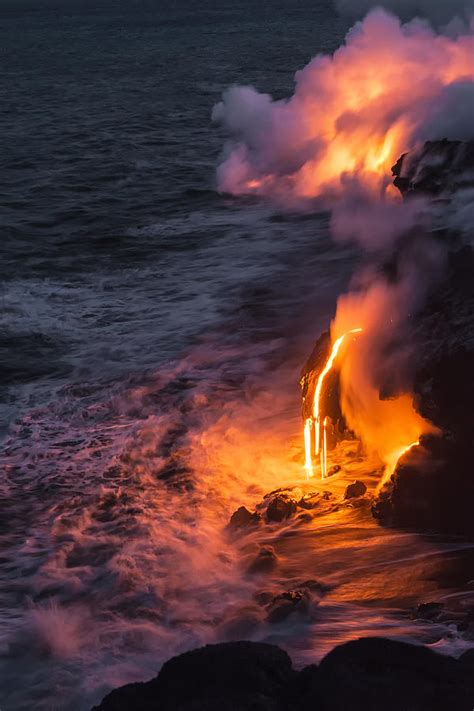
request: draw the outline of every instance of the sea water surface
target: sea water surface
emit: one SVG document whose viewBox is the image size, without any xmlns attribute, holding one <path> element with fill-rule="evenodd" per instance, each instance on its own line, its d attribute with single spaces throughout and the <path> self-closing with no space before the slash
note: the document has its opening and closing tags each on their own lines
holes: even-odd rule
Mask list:
<svg viewBox="0 0 474 711">
<path fill-rule="evenodd" d="M 358 475 L 374 488 L 378 472 L 351 441 L 332 456 L 344 467 L 328 486 L 304 480 L 298 374 L 318 334 L 327 327 L 338 294 L 347 284 L 358 255 L 331 242 L 326 214 L 292 214 L 255 199 L 236 199 L 216 193 L 215 171 L 224 138 L 209 118 L 224 88 L 234 83 L 254 85 L 278 97 L 290 93 L 294 72 L 317 53 L 336 50 L 348 28 L 327 3 L 176 2 L 66 3 L 4 0 L 0 5 L 0 33 L 3 61 L 0 88 L 1 297 L 0 302 L 0 494 L 0 708 L 86 711 L 114 686 L 152 677 L 169 656 L 205 643 L 243 637 L 271 641 L 286 647 L 298 666 L 318 659 L 339 642 L 366 634 L 383 634 L 426 643 L 454 653 L 468 644 L 453 627 L 411 621 L 408 612 L 422 600 L 469 594 L 468 580 L 457 564 L 464 542 L 380 529 L 366 507 L 339 505 L 344 485 Z M 225 530 L 230 515 L 241 503 L 254 508 L 270 490 L 286 486 L 331 493 L 323 515 L 298 516 L 285 524 L 267 524 L 238 537 Z M 304 614 L 269 623 L 265 600 L 313 580 Z M 262 548 L 274 551 L 276 566 L 263 574 L 248 573 Z"/>
</svg>

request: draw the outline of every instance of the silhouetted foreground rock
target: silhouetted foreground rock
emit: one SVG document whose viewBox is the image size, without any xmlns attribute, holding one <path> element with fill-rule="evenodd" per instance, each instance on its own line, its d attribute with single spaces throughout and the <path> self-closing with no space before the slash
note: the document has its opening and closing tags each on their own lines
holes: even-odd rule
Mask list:
<svg viewBox="0 0 474 711">
<path fill-rule="evenodd" d="M 288 655 L 278 647 L 266 644 L 241 641 L 212 645 L 185 653 L 166 662 L 158 676 L 149 682 L 126 685 L 110 693 L 96 709 L 103 711 L 200 711 L 278 711 L 289 708 L 286 704 L 285 698 L 297 676 Z"/>
<path fill-rule="evenodd" d="M 365 709 L 391 711 L 465 710 L 473 708 L 474 692 L 471 674 L 467 666 L 449 657 L 439 655 L 426 648 L 385 639 L 367 638 L 348 643 L 336 648 L 321 662 L 315 692 L 311 697 L 321 699 L 319 710 L 344 711 L 348 709 Z"/>
<path fill-rule="evenodd" d="M 250 642 L 234 642 L 207 646 L 169 660 L 155 679 L 145 683 L 129 684 L 111 692 L 95 710 L 104 711 L 348 711 L 472 711 L 474 703 L 474 689 L 471 660 L 466 657 L 465 662 L 439 655 L 425 648 L 379 638 L 368 638 L 347 643 L 336 648 L 324 658 L 319 667 L 312 665 L 296 673 L 287 654 L 276 646 Z"/>
</svg>

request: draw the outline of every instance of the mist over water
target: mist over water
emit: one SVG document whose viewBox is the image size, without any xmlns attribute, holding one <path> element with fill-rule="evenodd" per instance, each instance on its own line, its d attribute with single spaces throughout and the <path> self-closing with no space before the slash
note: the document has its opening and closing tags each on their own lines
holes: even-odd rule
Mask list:
<svg viewBox="0 0 474 711">
<path fill-rule="evenodd" d="M 169 656 L 208 642 L 245 637 L 275 642 L 288 649 L 298 666 L 317 660 L 338 642 L 366 634 L 383 634 L 430 643 L 446 651 L 458 651 L 466 644 L 453 629 L 409 621 L 407 610 L 420 601 L 467 590 L 456 563 L 463 543 L 379 529 L 367 509 L 339 504 L 346 482 L 361 475 L 375 488 L 380 471 L 350 442 L 334 456 L 345 468 L 330 484 L 335 497 L 323 517 L 298 517 L 283 525 L 266 524 L 244 535 L 232 536 L 225 528 L 232 512 L 243 503 L 253 509 L 273 488 L 295 486 L 303 493 L 325 488 L 304 479 L 298 378 L 304 361 L 333 314 L 338 293 L 345 289 L 358 257 L 353 249 L 330 241 L 327 215 L 281 211 L 261 199 L 220 197 L 215 190 L 215 168 L 223 137 L 210 123 L 210 110 L 229 83 L 249 83 L 282 96 L 291 92 L 293 71 L 317 52 L 336 49 L 348 27 L 328 6 L 276 4 L 258 9 L 244 2 L 189 10 L 186 3 L 158 10 L 147 4 L 132 8 L 53 9 L 2 13 L 2 42 L 11 61 L 0 79 L 0 127 L 8 148 L 1 156 L 2 236 L 1 336 L 0 575 L 0 704 L 3 709 L 88 709 L 113 686 L 152 677 Z M 276 625 L 269 623 L 263 600 L 312 580 L 306 612 Z M 261 548 L 274 550 L 277 565 L 265 575 L 248 573 Z"/>
</svg>

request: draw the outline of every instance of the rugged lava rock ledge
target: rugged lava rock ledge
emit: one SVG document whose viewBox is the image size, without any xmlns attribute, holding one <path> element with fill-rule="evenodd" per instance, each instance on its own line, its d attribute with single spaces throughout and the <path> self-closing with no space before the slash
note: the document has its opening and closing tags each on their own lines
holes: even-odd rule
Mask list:
<svg viewBox="0 0 474 711">
<path fill-rule="evenodd" d="M 433 284 L 424 307 L 413 320 L 412 340 L 416 343 L 414 388 L 416 410 L 440 429 L 440 436 L 426 436 L 421 439 L 421 446 L 413 449 L 401 460 L 391 480 L 374 503 L 373 513 L 383 524 L 474 537 L 474 518 L 471 513 L 474 494 L 474 478 L 472 474 L 472 460 L 474 379 L 472 375 L 474 362 L 474 257 L 472 224 L 464 224 L 466 235 L 452 228 L 435 231 L 432 236 L 442 247 L 446 260 L 443 276 Z M 402 156 L 393 169 L 396 185 L 406 200 L 429 196 L 437 201 L 439 215 L 448 214 L 460 200 L 462 205 L 471 198 L 474 185 L 474 142 L 463 143 L 445 140 L 426 143 L 420 151 Z"/>
<path fill-rule="evenodd" d="M 365 483 L 355 479 L 352 483 L 348 484 L 340 501 L 331 491 L 313 491 L 305 494 L 297 487 L 291 487 L 287 489 L 278 489 L 265 495 L 262 502 L 258 504 L 256 510 L 252 512 L 244 506 L 240 506 L 232 515 L 227 526 L 229 532 L 247 531 L 263 522 L 270 523 L 281 523 L 293 517 L 301 510 L 306 511 L 314 510 L 320 515 L 336 510 L 344 503 L 347 503 L 354 499 L 360 499 L 368 493 Z M 329 469 L 328 477 L 332 476 L 342 469 L 338 464 Z"/>
<path fill-rule="evenodd" d="M 155 678 L 148 682 L 128 684 L 111 692 L 93 711 L 346 711 L 472 711 L 474 703 L 474 658 L 468 651 L 458 660 L 440 655 L 426 648 L 380 638 L 366 638 L 346 643 L 333 649 L 318 666 L 311 665 L 298 672 L 293 667 L 290 657 L 277 646 L 246 641 L 210 645 L 170 659 Z"/>
</svg>

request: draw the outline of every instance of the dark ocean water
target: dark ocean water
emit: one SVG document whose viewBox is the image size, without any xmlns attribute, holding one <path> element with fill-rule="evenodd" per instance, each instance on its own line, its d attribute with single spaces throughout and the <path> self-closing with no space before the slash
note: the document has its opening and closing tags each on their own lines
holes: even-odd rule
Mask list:
<svg viewBox="0 0 474 711">
<path fill-rule="evenodd" d="M 433 589 L 433 561 L 458 545 L 379 531 L 368 514 L 351 512 L 319 529 L 288 526 L 273 533 L 269 530 L 236 544 L 222 533 L 231 511 L 242 502 L 253 506 L 269 489 L 302 480 L 298 375 L 303 361 L 333 312 L 336 296 L 346 286 L 356 255 L 330 243 L 326 215 L 282 213 L 267 203 L 217 194 L 214 174 L 225 137 L 210 123 L 211 110 L 225 88 L 235 83 L 252 85 L 280 97 L 291 92 L 294 72 L 319 51 L 333 52 L 348 28 L 325 2 L 197 2 L 58 3 L 0 2 L 0 43 L 3 61 L 0 79 L 0 200 L 1 222 L 0 428 L 2 439 L 0 491 L 0 668 L 2 709 L 87 710 L 114 685 L 151 677 L 168 656 L 206 642 L 245 636 L 283 643 L 299 664 L 318 658 L 340 640 L 373 632 L 437 642 L 447 631 L 408 626 L 399 613 Z M 318 619 L 268 629 L 254 600 L 264 583 L 241 574 L 248 558 L 267 538 L 275 545 L 281 566 L 267 583 L 275 593 L 308 577 L 321 576 L 336 590 Z M 404 565 L 413 579 L 409 590 L 402 584 Z"/>
<path fill-rule="evenodd" d="M 62 378 L 88 377 L 104 367 L 108 376 L 153 366 L 181 350 L 195 334 L 219 320 L 227 306 L 237 306 L 229 291 L 241 287 L 253 268 L 269 276 L 280 256 L 281 244 L 292 230 L 287 224 L 275 223 L 258 205 L 244 211 L 241 204 L 215 194 L 215 170 L 223 138 L 211 124 L 210 112 L 223 90 L 233 83 L 252 83 L 282 96 L 291 89 L 294 70 L 319 50 L 332 50 L 339 43 L 346 28 L 325 5 L 266 3 L 257 8 L 251 3 L 165 3 L 122 3 L 118 4 L 38 3 L 0 4 L 0 25 L 3 67 L 0 83 L 0 129 L 3 141 L 0 170 L 2 301 L 2 332 L 1 336 L 3 427 L 9 423 L 18 403 L 36 395 L 38 379 L 52 387 Z"/>
</svg>

